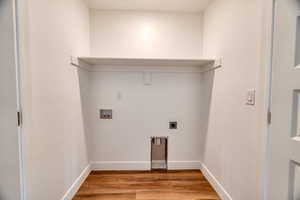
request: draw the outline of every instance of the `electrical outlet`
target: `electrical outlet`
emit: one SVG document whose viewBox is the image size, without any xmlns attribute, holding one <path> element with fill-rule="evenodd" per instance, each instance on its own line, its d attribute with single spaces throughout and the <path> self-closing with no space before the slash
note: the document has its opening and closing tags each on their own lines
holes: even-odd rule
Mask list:
<svg viewBox="0 0 300 200">
<path fill-rule="evenodd" d="M 169 129 L 177 129 L 177 121 L 173 121 L 175 122 L 169 122 Z"/>
<path fill-rule="evenodd" d="M 100 119 L 112 119 L 112 110 L 110 109 L 101 109 L 100 112 Z"/>
</svg>

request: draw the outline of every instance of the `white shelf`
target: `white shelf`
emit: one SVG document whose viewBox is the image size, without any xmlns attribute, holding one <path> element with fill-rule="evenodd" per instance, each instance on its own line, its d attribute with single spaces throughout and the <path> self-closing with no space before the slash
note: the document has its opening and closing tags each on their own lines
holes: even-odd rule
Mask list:
<svg viewBox="0 0 300 200">
<path fill-rule="evenodd" d="M 78 57 L 78 60 L 90 65 L 95 66 L 158 66 L 162 67 L 167 66 L 173 66 L 173 67 L 177 66 L 196 67 L 200 67 L 210 65 L 215 65 L 216 60 L 204 58 L 205 59 L 168 59 L 140 58 L 113 58 L 93 57 Z"/>
</svg>

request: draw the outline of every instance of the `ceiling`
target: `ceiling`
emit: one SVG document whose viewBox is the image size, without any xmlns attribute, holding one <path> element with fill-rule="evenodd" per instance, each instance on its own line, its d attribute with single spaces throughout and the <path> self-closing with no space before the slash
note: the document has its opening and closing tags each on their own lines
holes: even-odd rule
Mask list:
<svg viewBox="0 0 300 200">
<path fill-rule="evenodd" d="M 87 4 L 89 8 L 103 10 L 133 10 L 162 11 L 185 12 L 200 12 L 204 10 L 213 0 L 84 0 Z"/>
</svg>

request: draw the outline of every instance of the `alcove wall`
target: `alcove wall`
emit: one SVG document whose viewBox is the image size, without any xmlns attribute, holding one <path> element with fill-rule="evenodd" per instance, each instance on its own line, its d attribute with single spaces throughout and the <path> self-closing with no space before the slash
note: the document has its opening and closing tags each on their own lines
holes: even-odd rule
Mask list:
<svg viewBox="0 0 300 200">
<path fill-rule="evenodd" d="M 93 71 L 79 70 L 79 77 L 83 77 L 80 83 L 85 105 L 87 133 L 89 144 L 89 153 L 91 162 L 96 169 L 144 170 L 150 168 L 150 136 L 169 136 L 169 169 L 199 169 L 201 157 L 201 143 L 204 132 L 202 124 L 205 117 L 203 112 L 205 105 L 202 98 L 203 73 L 198 73 L 196 67 L 184 66 L 169 66 L 167 71 L 165 66 L 145 66 L 141 63 L 136 66 L 113 66 L 109 63 L 104 66 L 93 66 Z M 90 10 L 90 31 L 91 57 L 128 58 L 152 58 L 183 59 L 200 58 L 202 54 L 202 25 L 203 17 L 201 13 L 156 12 L 144 11 L 106 11 Z M 113 120 L 104 120 L 99 118 L 99 109 L 113 109 Z M 144 74 L 143 70 L 151 73 L 151 84 L 144 84 Z M 169 121 L 178 121 L 178 130 L 169 130 Z"/>
<path fill-rule="evenodd" d="M 169 136 L 169 169 L 200 169 L 201 149 L 204 132 L 203 125 L 204 121 L 207 117 L 205 111 L 207 105 L 204 98 L 205 93 L 203 75 L 202 73 L 192 72 L 159 72 L 151 73 L 151 84 L 144 84 L 144 73 L 132 71 L 124 72 L 99 72 L 99 71 L 87 72 L 80 69 L 80 83 L 84 96 L 84 109 L 86 113 L 86 122 L 89 145 L 90 159 L 94 169 L 105 170 L 113 169 L 124 170 L 146 170 L 150 169 L 150 136 Z M 100 109 L 113 109 L 113 120 L 100 119 Z M 178 121 L 178 130 L 169 130 L 169 123 L 172 121 Z"/>
</svg>

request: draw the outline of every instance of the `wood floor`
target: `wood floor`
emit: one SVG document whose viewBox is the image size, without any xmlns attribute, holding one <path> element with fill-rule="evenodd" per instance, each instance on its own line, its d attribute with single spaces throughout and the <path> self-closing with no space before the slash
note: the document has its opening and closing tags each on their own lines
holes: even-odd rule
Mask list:
<svg viewBox="0 0 300 200">
<path fill-rule="evenodd" d="M 91 172 L 87 179 L 83 184 L 73 200 L 221 200 L 205 178 L 200 171 L 181 171 L 159 172 L 98 172 Z"/>
</svg>

